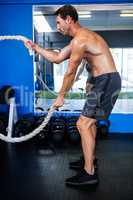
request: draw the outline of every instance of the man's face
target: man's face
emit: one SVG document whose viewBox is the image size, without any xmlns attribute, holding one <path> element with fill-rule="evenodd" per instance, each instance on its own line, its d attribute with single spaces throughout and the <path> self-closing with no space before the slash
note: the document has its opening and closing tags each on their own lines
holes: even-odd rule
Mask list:
<svg viewBox="0 0 133 200">
<path fill-rule="evenodd" d="M 68 35 L 69 31 L 69 22 L 67 17 L 65 20 L 63 19 L 58 15 L 56 18 L 56 20 L 57 30 L 64 35 Z"/>
</svg>

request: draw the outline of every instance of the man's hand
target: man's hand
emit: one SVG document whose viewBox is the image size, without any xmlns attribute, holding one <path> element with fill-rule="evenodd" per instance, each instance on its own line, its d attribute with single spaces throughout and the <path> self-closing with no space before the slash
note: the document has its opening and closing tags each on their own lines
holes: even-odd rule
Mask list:
<svg viewBox="0 0 133 200">
<path fill-rule="evenodd" d="M 64 102 L 64 97 L 59 95 L 55 101 L 53 105 L 55 108 L 59 108 L 59 107 L 63 106 Z"/>
<path fill-rule="evenodd" d="M 34 43 L 30 40 L 29 40 L 24 43 L 25 47 L 29 49 L 34 50 L 36 49 L 36 44 Z"/>
</svg>

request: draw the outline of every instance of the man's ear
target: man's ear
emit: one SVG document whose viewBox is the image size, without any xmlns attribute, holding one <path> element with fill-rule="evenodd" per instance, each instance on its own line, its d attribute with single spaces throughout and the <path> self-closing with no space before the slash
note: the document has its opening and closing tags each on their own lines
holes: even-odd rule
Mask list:
<svg viewBox="0 0 133 200">
<path fill-rule="evenodd" d="M 73 19 L 69 16 L 67 16 L 66 21 L 67 24 L 70 24 L 72 20 Z"/>
</svg>

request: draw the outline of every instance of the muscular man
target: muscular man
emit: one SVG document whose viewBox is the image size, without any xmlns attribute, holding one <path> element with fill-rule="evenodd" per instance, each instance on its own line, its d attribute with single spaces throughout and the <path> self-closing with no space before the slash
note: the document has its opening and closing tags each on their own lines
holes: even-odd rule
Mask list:
<svg viewBox="0 0 133 200">
<path fill-rule="evenodd" d="M 94 164 L 95 156 L 95 149 L 96 127 L 95 123 L 97 119 L 106 119 L 110 114 L 120 91 L 121 87 L 121 82 L 120 77 L 118 73 L 113 59 L 108 46 L 104 39 L 96 33 L 88 29 L 81 26 L 78 21 L 78 15 L 76 10 L 73 6 L 69 5 L 65 5 L 56 11 L 56 18 L 57 30 L 64 35 L 68 35 L 73 38 L 68 46 L 67 46 L 59 53 L 54 51 L 42 48 L 36 44 L 32 43 L 26 45 L 31 48 L 35 51 L 43 56 L 50 61 L 54 63 L 59 63 L 67 59 L 69 59 L 68 67 L 64 75 L 63 83 L 60 90 L 57 98 L 54 103 L 55 108 L 63 106 L 65 95 L 69 90 L 72 87 L 78 67 L 82 60 L 85 59 L 88 63 L 91 68 L 92 77 L 89 84 L 87 82 L 88 87 L 87 88 L 87 99 L 84 106 L 81 114 L 77 123 L 77 127 L 79 131 L 81 137 L 81 141 L 84 158 L 83 167 L 77 175 L 67 179 L 66 183 L 70 185 L 76 185 L 74 186 L 93 184 L 98 183 L 98 176 L 95 170 Z"/>
</svg>

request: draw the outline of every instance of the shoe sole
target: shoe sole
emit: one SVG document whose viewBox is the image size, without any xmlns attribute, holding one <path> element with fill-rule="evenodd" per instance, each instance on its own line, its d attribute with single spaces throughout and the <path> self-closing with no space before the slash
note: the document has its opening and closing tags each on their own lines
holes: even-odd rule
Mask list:
<svg viewBox="0 0 133 200">
<path fill-rule="evenodd" d="M 82 183 L 78 183 L 66 182 L 66 185 L 75 186 L 84 186 L 91 185 L 98 184 L 98 180 L 91 180 L 93 181 L 89 181 Z"/>
<path fill-rule="evenodd" d="M 84 166 L 80 167 L 82 166 L 78 167 L 80 166 L 69 166 L 70 170 L 71 169 L 79 170 L 84 168 Z M 95 166 L 95 170 L 97 171 L 98 170 L 98 166 Z"/>
</svg>

